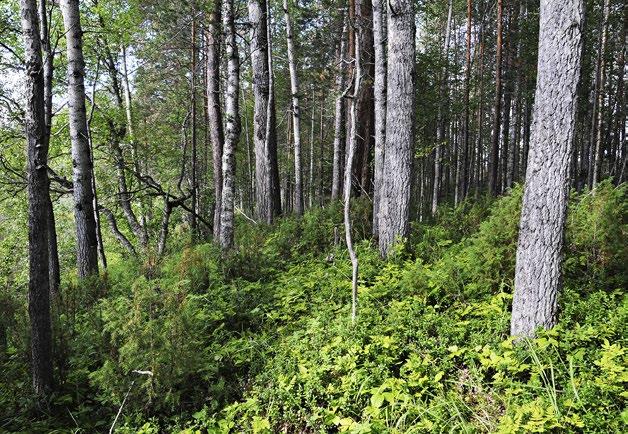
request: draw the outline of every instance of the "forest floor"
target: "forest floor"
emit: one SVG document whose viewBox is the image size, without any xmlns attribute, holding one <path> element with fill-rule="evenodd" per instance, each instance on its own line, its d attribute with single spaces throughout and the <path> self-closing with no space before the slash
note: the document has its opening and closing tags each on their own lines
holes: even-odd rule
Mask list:
<svg viewBox="0 0 628 434">
<path fill-rule="evenodd" d="M 409 241 L 384 262 L 370 241 L 369 204 L 356 201 L 352 210 L 360 264 L 358 318 L 354 325 L 350 320 L 351 268 L 345 246 L 334 244 L 334 228 L 343 229 L 340 204 L 310 211 L 302 219 L 286 218 L 273 227 L 261 227 L 242 220 L 237 226 L 238 249 L 225 258 L 211 243 L 187 248 L 183 240 L 164 261 L 135 263 L 113 256 L 107 274 L 87 284 L 66 284 L 55 322 L 57 373 L 62 382 L 46 417 L 25 411 L 29 383 L 23 348 L 11 348 L 2 368 L 5 376 L 0 385 L 0 431 L 107 432 L 129 389 L 116 432 L 217 432 L 301 432 L 400 433 L 423 432 L 621 432 L 628 422 L 628 356 L 626 345 L 628 327 L 626 215 L 625 187 L 614 188 L 606 182 L 595 192 L 571 196 L 564 261 L 564 289 L 560 297 L 559 325 L 515 346 L 508 336 L 521 190 L 492 203 L 482 201 L 443 211 L 435 222 L 414 224 Z M 152 375 L 136 374 L 133 370 L 150 371 Z"/>
</svg>

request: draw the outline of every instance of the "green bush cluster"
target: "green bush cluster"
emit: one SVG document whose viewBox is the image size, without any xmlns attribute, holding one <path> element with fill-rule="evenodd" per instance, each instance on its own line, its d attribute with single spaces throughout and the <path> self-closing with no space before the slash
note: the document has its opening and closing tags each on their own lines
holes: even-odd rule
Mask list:
<svg viewBox="0 0 628 434">
<path fill-rule="evenodd" d="M 560 298 L 560 324 L 552 330 L 540 332 L 537 338 L 514 344 L 508 336 L 521 189 L 491 204 L 482 201 L 442 212 L 434 222 L 415 224 L 411 238 L 389 261 L 382 261 L 370 240 L 369 203 L 358 200 L 352 207 L 360 268 L 358 321 L 350 323 L 350 265 L 344 244 L 340 204 L 310 211 L 301 219 L 287 218 L 270 227 L 238 221 L 239 248 L 225 257 L 210 244 L 182 248 L 148 270 L 141 263 L 117 263 L 98 281 L 64 286 L 55 321 L 60 391 L 54 398 L 48 418 L 36 417 L 18 397 L 28 395 L 27 351 L 24 306 L 14 299 L 11 317 L 24 326 L 14 328 L 2 367 L 5 377 L 0 383 L 1 430 L 26 426 L 82 432 L 106 431 L 128 393 L 117 432 L 254 433 L 289 432 L 409 433 L 420 432 L 622 432 L 628 422 L 626 383 L 628 379 L 626 272 L 626 189 L 605 183 L 595 191 L 571 197 L 565 247 L 564 290 Z M 336 246 L 335 227 L 341 242 Z"/>
</svg>

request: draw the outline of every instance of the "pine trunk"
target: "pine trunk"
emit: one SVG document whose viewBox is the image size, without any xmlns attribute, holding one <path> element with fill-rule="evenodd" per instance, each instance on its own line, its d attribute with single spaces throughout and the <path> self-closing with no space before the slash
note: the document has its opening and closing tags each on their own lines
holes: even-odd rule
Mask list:
<svg viewBox="0 0 628 434">
<path fill-rule="evenodd" d="M 560 2 L 549 0 L 541 0 L 538 69 L 531 140 L 522 209 L 516 262 L 515 285 L 512 312 L 511 332 L 513 336 L 532 337 L 537 327 L 550 328 L 556 323 L 557 297 L 561 284 L 560 267 L 569 184 L 569 163 L 575 123 L 578 75 L 580 70 L 581 40 L 581 28 L 583 12 L 583 0 L 571 0 Z"/>
</svg>

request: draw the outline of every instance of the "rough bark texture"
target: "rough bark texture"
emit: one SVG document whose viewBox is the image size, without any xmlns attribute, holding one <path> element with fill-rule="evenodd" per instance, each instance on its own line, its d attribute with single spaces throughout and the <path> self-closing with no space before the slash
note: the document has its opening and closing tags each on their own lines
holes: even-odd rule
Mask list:
<svg viewBox="0 0 628 434">
<path fill-rule="evenodd" d="M 226 133 L 222 158 L 222 175 L 223 179 L 220 220 L 220 244 L 223 249 L 229 249 L 233 247 L 234 239 L 234 203 L 235 181 L 235 152 L 240 133 L 240 121 L 238 100 L 239 94 L 239 60 L 234 19 L 233 0 L 223 0 L 223 28 L 225 36 L 225 41 L 227 61 L 227 88 L 225 94 Z"/>
<path fill-rule="evenodd" d="M 283 0 L 283 7 L 286 24 L 287 50 L 290 75 L 291 96 L 292 104 L 293 139 L 294 149 L 294 169 L 295 173 L 294 198 L 294 211 L 296 215 L 303 215 L 303 187 L 301 161 L 301 141 L 300 126 L 301 112 L 299 98 L 299 85 L 296 62 L 296 55 L 294 43 L 294 37 L 290 15 L 288 7 L 288 0 Z"/>
<path fill-rule="evenodd" d="M 409 230 L 409 218 L 410 210 L 412 157 L 414 141 L 415 32 L 415 20 L 413 0 L 390 0 L 388 4 L 388 65 L 387 88 L 386 149 L 384 160 L 384 180 L 380 205 L 379 230 L 379 247 L 382 255 L 386 256 L 397 239 L 406 237 Z"/>
<path fill-rule="evenodd" d="M 386 51 L 386 25 L 385 4 L 383 0 L 373 0 L 373 27 L 374 45 L 375 65 L 374 88 L 375 123 L 374 166 L 373 218 L 373 234 L 376 238 L 379 234 L 379 207 L 381 195 L 381 190 L 383 182 L 383 165 L 385 152 L 386 128 L 386 86 L 387 74 Z"/>
<path fill-rule="evenodd" d="M 208 27 L 206 35 L 207 45 L 206 51 L 207 73 L 207 112 L 210 141 L 212 148 L 213 178 L 215 202 L 214 210 L 213 231 L 214 239 L 219 241 L 222 191 L 222 153 L 224 142 L 224 136 L 220 98 L 220 22 L 221 18 L 220 9 L 221 5 L 220 1 L 216 0 L 210 13 Z"/>
<path fill-rule="evenodd" d="M 254 101 L 254 120 L 253 124 L 255 163 L 255 215 L 261 221 L 271 224 L 275 215 L 274 196 L 273 177 L 271 159 L 271 150 L 275 151 L 274 157 L 276 162 L 276 132 L 274 108 L 269 109 L 271 103 L 270 70 L 266 0 L 248 0 L 249 20 L 251 27 L 251 44 L 250 44 Z"/>
<path fill-rule="evenodd" d="M 26 104 L 25 117 L 27 144 L 27 184 L 28 206 L 29 262 L 29 281 L 28 304 L 31 332 L 32 382 L 36 395 L 44 397 L 51 392 L 53 379 L 52 364 L 52 337 L 50 311 L 48 229 L 50 199 L 48 190 L 49 184 L 47 169 L 48 145 L 46 137 L 46 122 L 44 110 L 44 76 L 36 1 L 32 0 L 21 0 L 21 23 L 23 40 L 25 51 L 24 55 L 26 78 Z"/>
<path fill-rule="evenodd" d="M 537 327 L 551 328 L 556 322 L 557 298 L 560 287 L 560 264 L 569 185 L 569 162 L 575 125 L 577 85 L 580 66 L 581 23 L 583 14 L 583 0 L 571 0 L 559 2 L 551 0 L 541 0 L 538 70 L 531 137 L 521 218 L 516 263 L 515 288 L 512 311 L 511 334 L 515 336 L 532 336 Z"/>
<path fill-rule="evenodd" d="M 68 97 L 72 150 L 74 209 L 77 238 L 77 264 L 79 277 L 85 277 L 98 272 L 96 224 L 94 216 L 93 197 L 91 182 L 93 174 L 88 141 L 87 124 L 85 103 L 84 72 L 85 66 L 82 49 L 82 32 L 80 23 L 79 6 L 78 0 L 61 0 L 61 6 L 66 34 L 68 69 Z"/>
</svg>

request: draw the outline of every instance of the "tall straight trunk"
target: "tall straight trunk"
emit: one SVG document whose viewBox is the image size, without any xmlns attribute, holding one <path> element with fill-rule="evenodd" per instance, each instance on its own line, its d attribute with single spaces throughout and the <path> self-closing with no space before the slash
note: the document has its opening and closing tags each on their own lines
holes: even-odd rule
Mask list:
<svg viewBox="0 0 628 434">
<path fill-rule="evenodd" d="M 453 1 L 449 0 L 447 24 L 445 31 L 445 38 L 443 48 L 443 67 L 441 73 L 439 92 L 439 101 L 437 119 L 437 134 L 434 158 L 434 177 L 432 201 L 432 215 L 435 215 L 437 211 L 441 180 L 441 172 L 442 154 L 445 138 L 445 132 L 446 128 L 445 121 L 445 114 L 447 98 L 448 68 L 448 56 L 452 21 Z"/>
<path fill-rule="evenodd" d="M 610 8 L 610 0 L 604 0 L 603 25 L 603 29 L 601 39 L 599 73 L 599 85 L 597 89 L 597 107 L 596 130 L 595 150 L 593 160 L 593 172 L 591 180 L 591 189 L 597 185 L 600 175 L 600 169 L 602 157 L 603 123 L 605 88 L 606 77 L 605 73 L 606 65 L 606 53 L 608 41 L 608 35 Z"/>
<path fill-rule="evenodd" d="M 501 125 L 501 114 L 502 108 L 501 106 L 502 94 L 502 33 L 503 9 L 502 0 L 497 0 L 497 31 L 496 54 L 496 68 L 495 97 L 493 107 L 493 131 L 491 147 L 489 158 L 489 191 L 491 195 L 497 195 L 499 189 L 498 180 L 499 158 L 499 145 Z"/>
<path fill-rule="evenodd" d="M 530 149 L 521 216 L 515 275 L 515 288 L 512 311 L 511 332 L 513 336 L 526 337 L 533 336 L 537 327 L 550 328 L 556 323 L 557 297 L 561 284 L 560 270 L 569 184 L 569 170 L 572 142 L 575 126 L 578 76 L 580 69 L 581 24 L 583 13 L 583 0 L 567 0 L 560 2 L 549 0 L 541 0 L 537 82 L 534 105 L 534 116 Z"/>
<path fill-rule="evenodd" d="M 312 91 L 312 95 L 310 105 L 310 143 L 308 183 L 308 204 L 309 208 L 313 208 L 314 198 L 314 145 L 315 123 L 315 107 L 314 103 L 315 99 L 314 91 Z"/>
<path fill-rule="evenodd" d="M 221 0 L 215 0 L 209 15 L 209 21 L 206 32 L 207 92 L 207 107 L 208 127 L 212 149 L 212 160 L 214 192 L 215 201 L 214 206 L 213 231 L 214 240 L 220 241 L 220 219 L 222 207 L 222 157 L 224 142 L 223 122 L 220 95 L 220 71 L 221 19 Z"/>
<path fill-rule="evenodd" d="M 383 168 L 385 151 L 386 129 L 386 86 L 387 74 L 386 51 L 386 22 L 385 5 L 384 0 L 373 0 L 373 28 L 374 44 L 375 66 L 374 89 L 375 123 L 374 178 L 373 207 L 373 236 L 379 237 L 379 211 L 381 196 L 381 192 L 383 181 Z"/>
<path fill-rule="evenodd" d="M 285 17 L 288 60 L 290 75 L 290 81 L 293 129 L 294 149 L 294 168 L 295 174 L 294 211 L 297 216 L 303 215 L 303 188 L 301 159 L 301 138 L 300 125 L 301 111 L 299 99 L 299 83 L 296 64 L 296 54 L 294 41 L 294 37 L 288 4 L 288 0 L 283 0 L 283 8 Z"/>
<path fill-rule="evenodd" d="M 343 192 L 345 239 L 352 266 L 352 304 L 351 315 L 352 323 L 355 323 L 357 315 L 357 299 L 358 271 L 359 265 L 357 256 L 353 243 L 351 232 L 352 228 L 350 212 L 350 203 L 352 187 L 351 179 L 353 170 L 353 164 L 355 157 L 358 135 L 358 97 L 361 91 L 361 78 L 362 74 L 361 61 L 361 23 L 357 23 L 357 30 L 355 52 L 354 74 L 355 78 L 353 83 L 354 89 L 350 104 L 350 138 L 347 153 L 347 160 L 344 175 L 344 188 Z"/>
<path fill-rule="evenodd" d="M 93 171 L 88 143 L 84 82 L 85 68 L 82 49 L 82 31 L 80 21 L 79 0 L 61 0 L 61 7 L 66 35 L 68 68 L 68 94 L 70 125 L 70 133 L 72 146 L 74 206 L 77 240 L 77 259 L 78 275 L 82 278 L 98 272 L 96 225 L 94 215 L 92 183 Z"/>
<path fill-rule="evenodd" d="M 271 87 L 272 74 L 271 67 L 269 32 L 269 16 L 267 12 L 268 6 L 266 0 L 248 0 L 249 19 L 251 26 L 251 57 L 253 81 L 254 103 L 254 120 L 253 125 L 255 160 L 255 214 L 259 220 L 271 224 L 277 213 L 275 201 L 278 187 L 274 185 L 274 174 L 277 170 L 276 143 L 276 131 L 273 96 L 273 91 Z"/>
<path fill-rule="evenodd" d="M 46 131 L 44 88 L 44 73 L 36 2 L 32 0 L 21 0 L 21 24 L 23 41 L 25 50 L 24 54 L 26 79 L 26 104 L 25 116 L 27 147 L 27 185 L 28 207 L 29 261 L 29 283 L 28 304 L 31 332 L 31 358 L 32 383 L 36 395 L 44 402 L 47 395 L 52 391 L 53 381 L 52 356 L 52 338 L 50 308 L 49 253 L 48 239 L 49 205 L 49 183 L 47 171 L 48 143 Z"/>
<path fill-rule="evenodd" d="M 197 62 L 196 31 L 197 27 L 196 20 L 196 12 L 195 7 L 192 7 L 192 12 L 191 39 L 190 43 L 191 59 L 191 98 L 190 102 L 191 108 L 191 171 L 190 175 L 191 193 L 191 208 L 194 212 L 189 214 L 190 227 L 193 240 L 197 237 L 198 233 L 196 213 L 197 209 L 198 192 L 197 171 L 197 131 L 196 98 L 196 66 Z"/>
<path fill-rule="evenodd" d="M 40 29 L 41 47 L 43 55 L 44 106 L 45 130 L 44 139 L 48 147 L 50 137 L 52 118 L 53 114 L 52 109 L 53 87 L 54 59 L 54 54 L 52 50 L 48 25 L 48 17 L 47 4 L 46 0 L 39 0 L 38 7 Z M 53 297 L 57 294 L 60 283 L 60 271 L 54 207 L 48 194 L 48 244 L 49 276 L 50 292 Z"/>
<path fill-rule="evenodd" d="M 407 236 L 409 231 L 412 161 L 414 145 L 414 100 L 415 78 L 415 25 L 414 2 L 410 0 L 388 1 L 387 19 L 388 23 L 388 57 L 386 139 L 386 152 L 384 162 L 384 181 L 380 205 L 379 236 L 379 248 L 382 255 L 387 256 L 395 242 Z"/>
<path fill-rule="evenodd" d="M 220 245 L 225 250 L 233 247 L 234 241 L 234 204 L 235 182 L 235 152 L 240 133 L 239 94 L 239 59 L 234 18 L 234 0 L 223 0 L 223 29 L 225 36 L 225 40 L 227 63 L 227 88 L 225 94 L 226 133 L 222 158 L 222 177 L 223 181 L 220 220 Z"/>
<path fill-rule="evenodd" d="M 483 137 L 484 111 L 484 23 L 483 18 L 480 26 L 478 38 L 479 48 L 479 61 L 478 73 L 479 89 L 478 91 L 479 97 L 477 113 L 477 139 L 476 150 L 477 148 L 476 167 L 475 194 L 476 198 L 479 195 L 480 187 L 483 182 L 482 171 L 484 154 Z"/>
<path fill-rule="evenodd" d="M 348 20 L 345 13 L 343 15 L 343 21 L 337 58 L 336 93 L 334 123 L 334 133 L 333 152 L 332 175 L 331 200 L 334 201 L 339 199 L 342 182 L 341 177 L 342 153 L 345 133 L 344 126 L 344 121 L 345 115 L 344 104 L 346 80 L 345 76 L 346 72 L 345 62 L 347 53 Z"/>
<path fill-rule="evenodd" d="M 522 75 L 521 70 L 523 66 L 522 53 L 522 44 L 521 25 L 518 21 L 525 19 L 525 2 L 520 1 L 518 14 L 515 20 L 517 21 L 516 26 L 517 37 L 516 38 L 515 58 L 513 66 L 515 75 L 514 82 L 515 108 L 512 110 L 515 117 L 513 140 L 511 142 L 512 149 L 507 158 L 506 178 L 505 187 L 510 188 L 517 179 L 516 173 L 518 169 L 518 163 L 520 146 L 522 107 Z"/>
<path fill-rule="evenodd" d="M 373 24 L 373 9 L 371 0 L 355 0 L 355 28 L 359 27 L 361 66 L 363 76 L 362 83 L 357 103 L 357 135 L 356 150 L 353 173 L 355 195 L 369 194 L 371 187 L 370 177 L 371 151 L 374 147 L 374 90 L 373 85 L 374 75 L 374 47 Z M 354 44 L 357 57 L 357 30 Z"/>
<path fill-rule="evenodd" d="M 271 26 L 272 18 L 270 6 L 270 1 L 266 1 L 266 18 L 267 44 L 269 79 L 269 97 L 267 109 L 266 139 L 270 165 L 270 171 L 273 215 L 278 216 L 282 214 L 281 193 L 277 152 L 277 141 L 276 118 L 274 82 L 273 53 L 272 37 Z"/>
<path fill-rule="evenodd" d="M 468 183 L 468 157 L 470 145 L 470 106 L 470 89 L 471 67 L 471 55 L 472 9 L 472 0 L 467 0 L 467 19 L 466 42 L 466 58 L 464 84 L 464 110 L 463 129 L 462 152 L 461 161 L 462 159 L 462 172 L 458 186 L 458 197 L 461 201 L 466 195 Z"/>
<path fill-rule="evenodd" d="M 322 93 L 320 103 L 320 109 L 319 132 L 319 138 L 318 181 L 318 198 L 319 206 L 322 208 L 324 204 L 323 190 L 324 174 L 324 154 L 325 156 L 324 148 L 325 136 L 324 131 L 325 97 Z"/>
</svg>

